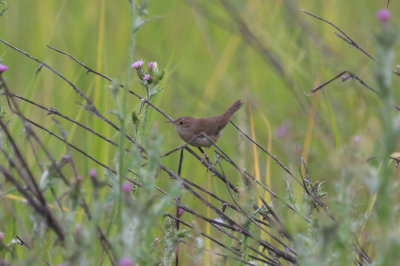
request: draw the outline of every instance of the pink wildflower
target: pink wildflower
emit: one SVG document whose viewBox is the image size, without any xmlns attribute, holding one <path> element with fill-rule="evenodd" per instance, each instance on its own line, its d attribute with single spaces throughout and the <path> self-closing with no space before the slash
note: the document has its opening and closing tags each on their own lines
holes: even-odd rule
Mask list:
<svg viewBox="0 0 400 266">
<path fill-rule="evenodd" d="M 132 259 L 128 257 L 123 257 L 125 258 L 121 258 L 119 261 L 119 265 L 122 266 L 131 266 L 133 265 L 133 261 Z"/>
<path fill-rule="evenodd" d="M 377 18 L 382 22 L 387 22 L 389 21 L 391 17 L 391 13 L 389 9 L 383 9 L 379 10 L 376 14 Z"/>
<path fill-rule="evenodd" d="M 143 81 L 147 81 L 151 79 L 151 76 L 148 74 L 147 74 L 143 77 Z"/>
<path fill-rule="evenodd" d="M 0 73 L 2 73 L 8 70 L 8 66 L 0 63 Z"/>
<path fill-rule="evenodd" d="M 132 191 L 132 187 L 130 183 L 128 182 L 124 182 L 121 187 L 124 192 L 128 193 Z"/>
<path fill-rule="evenodd" d="M 141 59 L 137 61 L 132 64 L 132 68 L 138 69 L 142 67 L 144 65 L 144 61 Z"/>
</svg>

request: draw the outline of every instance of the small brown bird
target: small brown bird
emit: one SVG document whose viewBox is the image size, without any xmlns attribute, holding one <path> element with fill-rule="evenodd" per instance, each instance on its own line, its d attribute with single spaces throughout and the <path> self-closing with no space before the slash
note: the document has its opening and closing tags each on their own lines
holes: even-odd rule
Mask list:
<svg viewBox="0 0 400 266">
<path fill-rule="evenodd" d="M 203 118 L 196 118 L 188 116 L 184 116 L 180 117 L 174 121 L 171 121 L 175 126 L 178 133 L 182 140 L 183 140 L 189 144 L 198 147 L 209 147 L 220 138 L 222 129 L 227 125 L 231 117 L 235 112 L 239 110 L 243 103 L 241 100 L 238 100 L 221 115 Z M 207 135 L 206 138 L 203 134 Z"/>
</svg>

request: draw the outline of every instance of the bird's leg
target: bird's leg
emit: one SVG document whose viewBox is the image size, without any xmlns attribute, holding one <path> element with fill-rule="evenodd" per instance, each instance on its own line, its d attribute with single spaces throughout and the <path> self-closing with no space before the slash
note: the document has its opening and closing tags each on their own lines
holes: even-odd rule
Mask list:
<svg viewBox="0 0 400 266">
<path fill-rule="evenodd" d="M 181 218 L 179 217 L 183 214 L 181 213 L 180 212 L 180 205 L 179 205 L 181 201 L 181 194 L 179 194 L 176 198 L 176 204 L 177 202 L 176 209 L 176 217 Z M 178 175 L 181 176 L 182 165 L 184 156 L 184 151 L 182 148 L 180 154 L 180 159 L 178 169 Z M 179 242 L 178 242 L 175 253 L 176 263 L 176 265 L 179 265 Z M 179 220 L 176 220 L 176 225 L 175 223 L 176 229 L 178 232 L 179 230 Z"/>
<path fill-rule="evenodd" d="M 211 162 L 208 156 L 206 155 L 208 154 L 206 154 L 210 147 L 208 147 L 204 153 L 203 149 L 200 147 L 198 147 L 198 148 L 202 154 L 201 156 L 201 160 L 200 158 L 202 164 L 204 164 L 204 161 L 207 161 L 210 165 L 211 163 Z"/>
</svg>

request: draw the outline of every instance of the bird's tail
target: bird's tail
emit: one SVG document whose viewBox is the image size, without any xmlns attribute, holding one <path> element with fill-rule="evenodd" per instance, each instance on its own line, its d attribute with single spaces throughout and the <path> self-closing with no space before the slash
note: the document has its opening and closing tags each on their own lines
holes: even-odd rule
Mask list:
<svg viewBox="0 0 400 266">
<path fill-rule="evenodd" d="M 231 117 L 235 112 L 239 110 L 244 103 L 240 100 L 238 100 L 232 104 L 222 115 L 214 117 L 213 118 L 218 120 L 218 128 L 216 129 L 220 130 L 224 128 L 228 123 Z"/>
<path fill-rule="evenodd" d="M 224 114 L 226 117 L 230 119 L 230 118 L 235 112 L 239 110 L 244 103 L 243 101 L 239 100 L 238 100 L 232 104 Z"/>
</svg>

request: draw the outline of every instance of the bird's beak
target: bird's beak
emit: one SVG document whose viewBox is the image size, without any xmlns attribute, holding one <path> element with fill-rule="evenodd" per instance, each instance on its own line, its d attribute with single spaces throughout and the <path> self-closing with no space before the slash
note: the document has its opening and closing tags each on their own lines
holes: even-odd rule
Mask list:
<svg viewBox="0 0 400 266">
<path fill-rule="evenodd" d="M 173 121 L 166 121 L 166 123 L 173 123 L 174 125 L 175 121 L 171 120 Z"/>
</svg>

